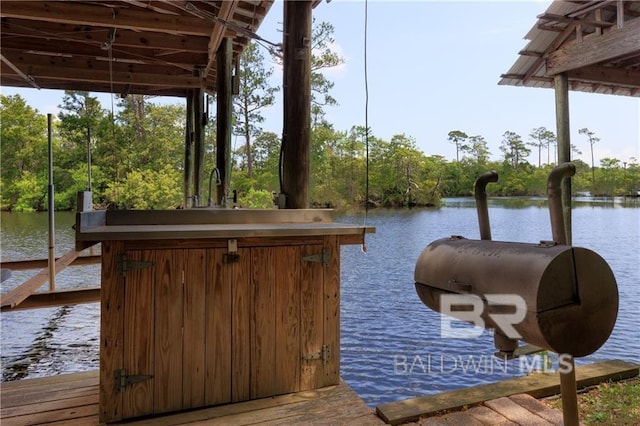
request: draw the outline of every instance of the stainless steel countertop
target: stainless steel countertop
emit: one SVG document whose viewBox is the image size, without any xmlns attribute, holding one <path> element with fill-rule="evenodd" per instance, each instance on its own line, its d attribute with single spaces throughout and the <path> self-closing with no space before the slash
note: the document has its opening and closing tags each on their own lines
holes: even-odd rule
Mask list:
<svg viewBox="0 0 640 426">
<path fill-rule="evenodd" d="M 76 241 L 135 240 L 181 239 L 264 237 L 319 236 L 330 235 L 356 235 L 375 232 L 375 228 L 333 222 L 332 210 L 322 209 L 288 210 L 210 209 L 186 209 L 188 210 L 101 211 L 77 213 L 76 222 Z"/>
</svg>

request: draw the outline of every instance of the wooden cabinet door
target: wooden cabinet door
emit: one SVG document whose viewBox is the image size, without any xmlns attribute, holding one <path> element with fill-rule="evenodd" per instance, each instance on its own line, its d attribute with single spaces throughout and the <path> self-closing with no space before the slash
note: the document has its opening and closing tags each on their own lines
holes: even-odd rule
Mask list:
<svg viewBox="0 0 640 426">
<path fill-rule="evenodd" d="M 180 250 L 133 250 L 126 253 L 128 261 L 153 263 L 151 267 L 130 270 L 126 272 L 124 284 L 123 374 L 134 379 L 118 390 L 122 393 L 123 418 L 128 418 L 198 407 L 205 405 L 205 361 L 206 351 L 205 332 L 207 255 L 205 250 L 197 249 Z"/>
<path fill-rule="evenodd" d="M 252 301 L 251 324 L 251 399 L 317 388 L 339 383 L 339 247 L 337 238 L 328 237 L 322 244 L 258 247 L 251 248 Z M 329 255 L 317 262 L 317 256 L 323 254 L 323 249 L 328 249 Z"/>
<path fill-rule="evenodd" d="M 124 375 L 142 375 L 155 376 L 154 357 L 155 344 L 154 331 L 155 317 L 154 300 L 156 267 L 150 267 L 128 271 L 125 276 L 124 285 L 123 370 Z M 154 377 L 129 385 L 122 386 L 116 383 L 116 392 L 122 392 L 122 418 L 129 418 L 153 413 L 154 389 Z M 126 256 L 130 261 L 156 263 L 156 252 L 152 250 L 128 251 Z"/>
<path fill-rule="evenodd" d="M 103 296 L 102 301 L 100 417 L 102 421 L 114 421 L 147 415 L 240 401 L 323 387 L 339 383 L 339 246 L 337 237 L 323 237 L 323 243 L 279 245 L 277 241 L 260 246 L 243 247 L 230 257 L 227 248 L 207 248 L 123 250 L 123 243 L 104 244 L 103 249 Z M 130 264 L 123 275 L 115 265 L 123 252 Z M 328 257 L 317 258 L 324 250 L 331 252 Z M 119 372 L 121 379 L 113 377 Z"/>
</svg>

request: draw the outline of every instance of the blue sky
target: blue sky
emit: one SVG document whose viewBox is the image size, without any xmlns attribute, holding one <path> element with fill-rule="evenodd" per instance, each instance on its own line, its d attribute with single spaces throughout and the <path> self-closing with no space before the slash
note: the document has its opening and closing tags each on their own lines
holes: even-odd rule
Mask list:
<svg viewBox="0 0 640 426">
<path fill-rule="evenodd" d="M 519 133 L 526 142 L 532 129 L 543 126 L 555 132 L 554 91 L 549 89 L 497 86 L 500 75 L 508 71 L 527 42 L 522 38 L 536 22 L 536 16 L 545 11 L 549 3 L 545 1 L 441 1 L 394 1 L 370 0 L 368 6 L 368 46 L 369 124 L 375 136 L 387 139 L 400 132 L 415 138 L 419 148 L 429 155 L 436 154 L 455 159 L 455 147 L 446 140 L 449 130 L 461 130 L 470 135 L 484 135 L 495 160 L 501 156 L 499 148 L 503 133 L 508 130 Z M 345 58 L 345 64 L 325 74 L 335 83 L 333 95 L 341 105 L 327 109 L 327 118 L 339 130 L 348 130 L 352 125 L 364 125 L 365 96 L 364 87 L 364 1 L 333 0 L 329 3 L 323 2 L 314 9 L 315 21 L 329 21 L 335 26 L 335 48 Z M 590 164 L 589 146 L 584 135 L 578 134 L 578 129 L 587 127 L 601 139 L 594 147 L 596 163 L 603 157 L 614 157 L 627 162 L 632 156 L 640 160 L 640 102 L 638 98 L 570 92 L 570 119 L 572 143 L 584 152 L 579 157 Z M 3 95 L 19 93 L 33 106 L 42 112 L 56 112 L 63 92 L 28 89 L 17 89 L 2 87 Z M 272 42 L 281 41 L 282 2 L 277 0 L 258 33 Z M 280 133 L 282 128 L 282 103 L 278 102 L 266 115 L 264 129 Z M 282 72 L 275 68 L 274 83 L 281 84 Z M 103 106 L 110 109 L 109 95 L 100 95 Z M 529 161 L 537 165 L 537 154 L 532 154 Z"/>
</svg>

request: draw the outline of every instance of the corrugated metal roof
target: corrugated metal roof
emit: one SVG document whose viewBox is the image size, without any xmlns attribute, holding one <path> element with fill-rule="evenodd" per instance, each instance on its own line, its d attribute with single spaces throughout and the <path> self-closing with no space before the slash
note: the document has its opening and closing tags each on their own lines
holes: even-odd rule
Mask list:
<svg viewBox="0 0 640 426">
<path fill-rule="evenodd" d="M 554 1 L 543 14 L 539 15 L 536 23 L 524 37 L 529 41 L 514 64 L 501 78 L 498 84 L 519 86 L 552 88 L 554 76 L 560 70 L 569 76 L 569 90 L 640 97 L 640 1 L 594 0 L 592 1 Z"/>
</svg>

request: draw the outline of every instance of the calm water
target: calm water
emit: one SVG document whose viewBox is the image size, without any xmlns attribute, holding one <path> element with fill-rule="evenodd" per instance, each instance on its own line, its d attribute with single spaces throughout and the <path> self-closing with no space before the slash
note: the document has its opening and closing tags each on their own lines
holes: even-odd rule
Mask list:
<svg viewBox="0 0 640 426">
<path fill-rule="evenodd" d="M 342 247 L 341 376 L 371 405 L 519 376 L 542 364 L 538 358 L 505 362 L 493 357 L 493 340 L 488 332 L 473 340 L 444 339 L 439 336 L 440 317 L 421 303 L 414 289 L 413 275 L 416 259 L 425 246 L 433 240 L 455 234 L 479 239 L 475 207 L 473 199 L 446 199 L 446 206 L 438 210 L 418 209 L 409 211 L 379 210 L 370 212 L 367 224 L 377 228 L 376 234 L 367 235 L 367 254 L 358 246 Z M 3 380 L 98 369 L 99 304 L 88 305 L 2 314 L 0 350 Z M 637 314 L 640 300 L 640 208 L 600 200 L 585 199 L 576 201 L 573 216 L 574 245 L 590 248 L 600 254 L 610 265 L 618 282 L 621 304 L 616 327 L 608 342 L 595 353 L 577 361 L 583 363 L 615 358 L 640 363 L 640 319 Z M 551 239 L 548 210 L 544 200 L 514 199 L 490 199 L 491 234 L 495 240 L 529 242 Z M 3 214 L 1 241 L 2 259 L 46 257 L 46 214 Z M 57 288 L 92 286 L 99 282 L 99 266 L 71 267 L 57 277 Z M 56 216 L 57 255 L 73 247 L 73 214 L 59 212 Z M 2 285 L 2 293 L 20 283 L 35 271 L 18 272 Z M 362 216 L 343 216 L 338 219 L 343 222 L 362 223 Z"/>
</svg>

